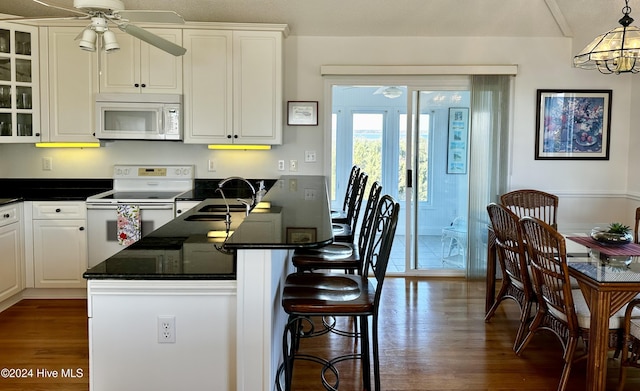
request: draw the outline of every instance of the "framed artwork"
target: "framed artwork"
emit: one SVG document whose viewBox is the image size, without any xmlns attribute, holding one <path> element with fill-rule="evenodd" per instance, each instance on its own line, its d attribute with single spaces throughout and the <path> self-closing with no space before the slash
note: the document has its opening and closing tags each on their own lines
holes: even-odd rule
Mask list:
<svg viewBox="0 0 640 391">
<path fill-rule="evenodd" d="M 311 243 L 316 241 L 316 228 L 305 228 L 291 227 L 287 227 L 286 231 L 287 233 L 287 243 L 301 244 L 306 243 Z"/>
<path fill-rule="evenodd" d="M 469 108 L 449 108 L 449 116 L 447 150 L 447 174 L 467 174 L 468 139 Z"/>
<path fill-rule="evenodd" d="M 318 101 L 287 101 L 288 106 L 287 125 L 302 126 L 318 126 Z"/>
<path fill-rule="evenodd" d="M 536 128 L 535 147 L 535 160 L 545 159 L 554 160 L 570 159 L 577 160 L 608 160 L 610 145 L 610 123 L 612 90 L 542 90 L 538 89 L 537 94 Z"/>
</svg>

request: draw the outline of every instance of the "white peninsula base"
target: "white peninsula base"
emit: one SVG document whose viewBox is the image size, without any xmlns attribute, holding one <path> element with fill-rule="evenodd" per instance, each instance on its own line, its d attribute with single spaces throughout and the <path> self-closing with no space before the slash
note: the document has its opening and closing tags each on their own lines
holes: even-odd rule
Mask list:
<svg viewBox="0 0 640 391">
<path fill-rule="evenodd" d="M 237 251 L 237 280 L 205 280 L 184 278 L 175 280 L 88 279 L 89 344 L 90 356 L 90 391 L 188 390 L 271 391 L 275 389 L 275 375 L 281 359 L 281 342 L 286 316 L 281 307 L 281 285 L 290 271 L 289 250 L 245 249 Z M 175 318 L 175 343 L 161 343 L 162 333 L 159 318 Z"/>
</svg>

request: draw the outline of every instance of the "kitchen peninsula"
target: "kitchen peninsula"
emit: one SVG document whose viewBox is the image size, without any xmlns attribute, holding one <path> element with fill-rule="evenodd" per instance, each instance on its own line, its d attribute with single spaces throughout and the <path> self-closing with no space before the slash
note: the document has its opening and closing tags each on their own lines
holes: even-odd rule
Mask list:
<svg viewBox="0 0 640 391">
<path fill-rule="evenodd" d="M 333 241 L 326 179 L 321 176 L 284 176 L 277 180 L 258 206 L 247 215 L 235 199 L 229 197 L 231 222 L 225 221 L 227 206 L 219 199 L 208 199 L 132 245 L 87 271 L 90 360 L 90 390 L 174 390 L 178 389 L 267 391 L 275 389 L 275 374 L 281 359 L 281 338 L 286 316 L 281 307 L 281 283 L 291 270 L 290 253 L 294 248 L 322 246 Z"/>
</svg>

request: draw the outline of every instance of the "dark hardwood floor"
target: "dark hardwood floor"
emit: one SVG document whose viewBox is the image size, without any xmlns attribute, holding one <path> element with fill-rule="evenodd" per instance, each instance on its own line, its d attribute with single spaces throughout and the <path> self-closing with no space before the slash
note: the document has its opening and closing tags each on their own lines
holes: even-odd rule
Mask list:
<svg viewBox="0 0 640 391">
<path fill-rule="evenodd" d="M 385 282 L 380 320 L 382 390 L 556 390 L 562 366 L 561 348 L 551 335 L 538 334 L 520 358 L 513 353 L 512 348 L 518 321 L 517 306 L 508 300 L 503 304 L 490 323 L 484 323 L 484 282 L 468 282 L 461 280 L 403 278 L 388 278 Z M 0 369 L 7 368 L 32 370 L 32 376 L 24 378 L 0 378 L 0 391 L 30 390 L 88 390 L 88 349 L 86 300 L 25 300 L 0 314 Z M 354 349 L 353 340 L 334 335 L 302 341 L 301 350 L 323 356 L 345 353 Z M 294 390 L 321 390 L 318 364 L 297 362 L 294 377 Z M 361 390 L 359 361 L 347 361 L 339 364 L 341 390 Z M 584 390 L 585 361 L 574 364 L 568 391 Z M 608 389 L 615 390 L 617 386 L 618 360 L 609 359 Z M 640 370 L 630 369 L 625 390 L 640 390 Z M 58 377 L 52 377 L 53 371 L 58 371 Z"/>
</svg>

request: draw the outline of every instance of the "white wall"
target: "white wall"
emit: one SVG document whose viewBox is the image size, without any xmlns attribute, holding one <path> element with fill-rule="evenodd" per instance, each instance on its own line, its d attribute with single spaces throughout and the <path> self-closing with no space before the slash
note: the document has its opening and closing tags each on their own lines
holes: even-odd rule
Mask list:
<svg viewBox="0 0 640 391">
<path fill-rule="evenodd" d="M 285 41 L 285 100 L 317 100 L 320 104 L 320 113 L 324 114 L 323 81 L 319 71 L 322 65 L 455 65 L 518 64 L 518 74 L 515 80 L 515 96 L 509 178 L 509 188 L 537 188 L 561 195 L 561 203 L 578 203 L 580 207 L 560 208 L 560 227 L 572 227 L 577 222 L 606 222 L 616 220 L 628 221 L 629 209 L 636 204 L 625 199 L 628 192 L 640 194 L 639 174 L 629 171 L 629 167 L 637 167 L 640 160 L 634 153 L 640 137 L 629 123 L 638 123 L 639 113 L 631 113 L 632 103 L 640 103 L 640 86 L 633 75 L 602 75 L 595 71 L 572 69 L 571 62 L 575 50 L 569 38 L 411 37 L 308 37 L 290 36 Z M 190 146 L 171 143 L 141 142 L 115 142 L 97 151 L 37 150 L 33 146 L 15 145 L 0 145 L 0 177 L 109 177 L 113 163 L 192 163 L 197 165 L 197 178 L 216 178 L 232 175 L 276 177 L 283 173 L 276 170 L 278 159 L 298 159 L 300 174 L 324 174 L 324 131 L 331 124 L 321 117 L 317 127 L 285 127 L 284 144 L 269 151 L 239 152 L 208 151 L 205 146 Z M 536 89 L 612 89 L 611 148 L 610 161 L 535 161 L 534 153 Z M 41 171 L 41 156 L 53 156 L 54 171 Z M 304 150 L 317 150 L 318 163 L 304 163 Z M 206 169 L 209 158 L 216 159 L 218 171 L 210 174 Z"/>
</svg>

